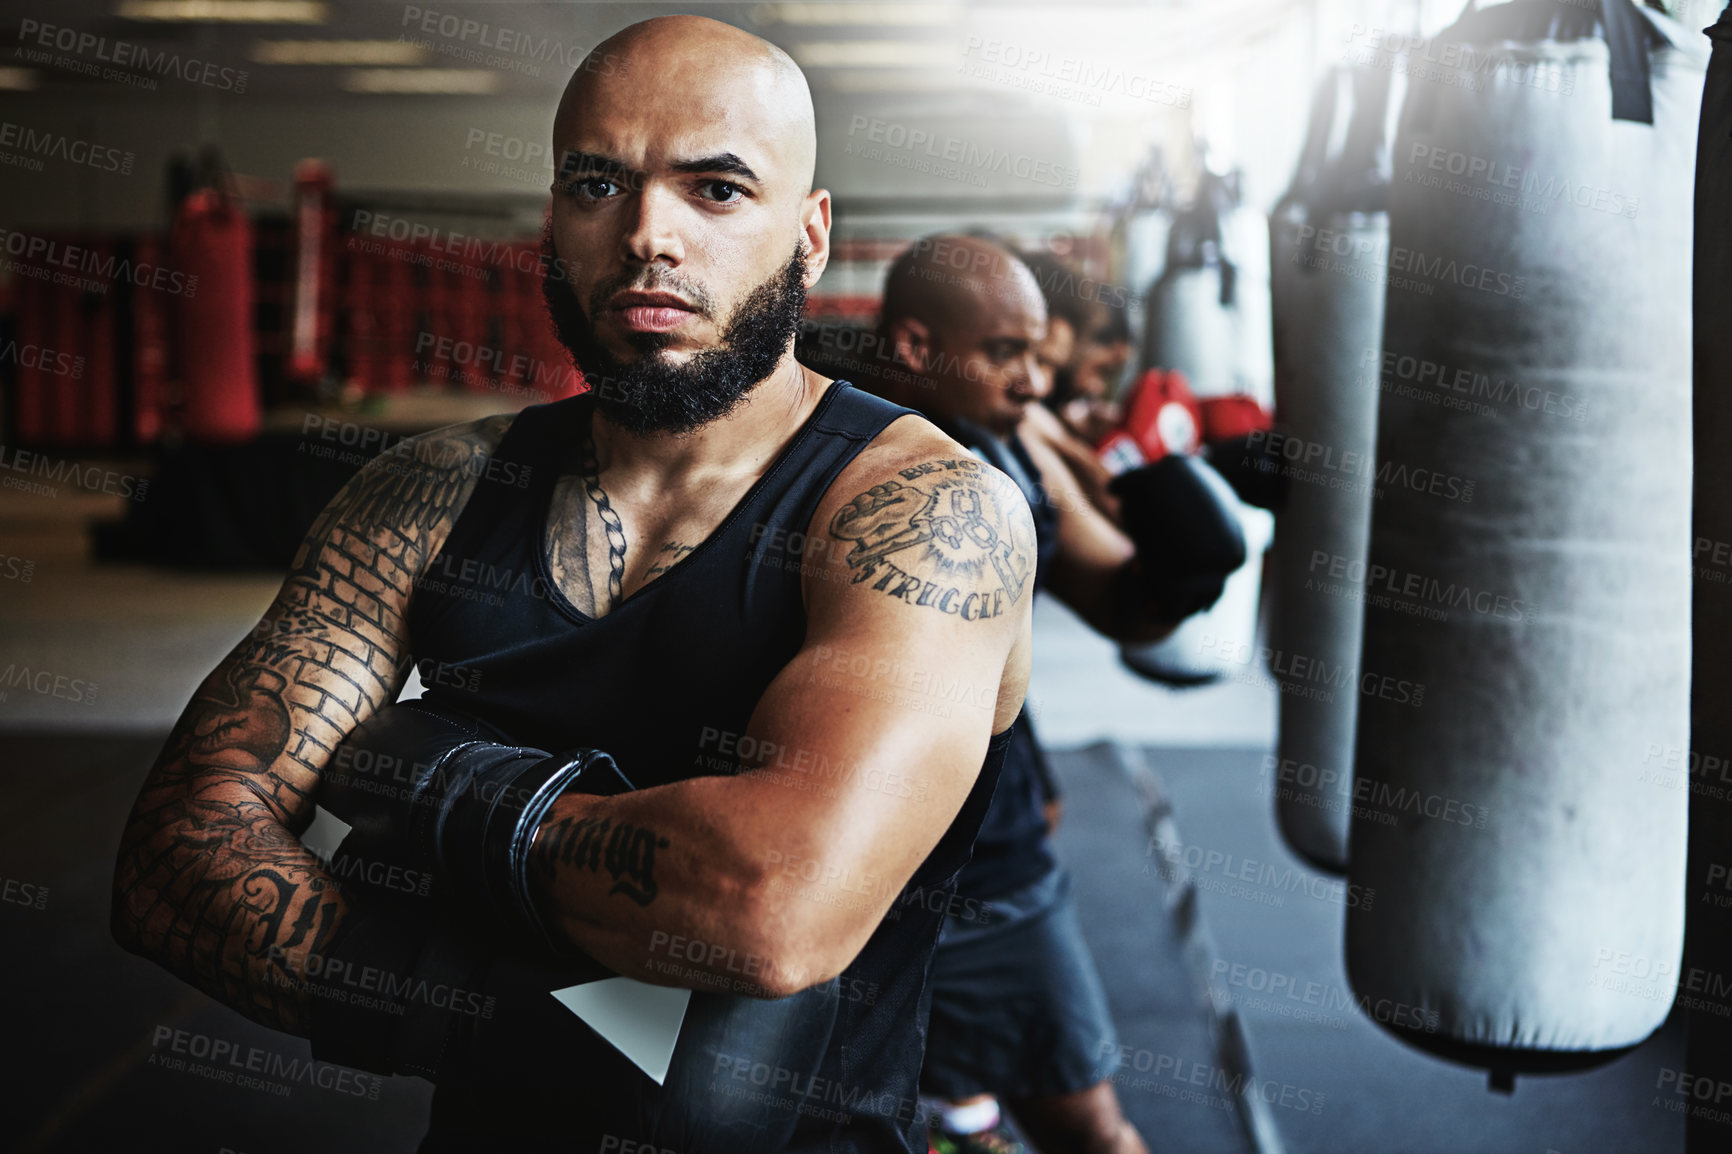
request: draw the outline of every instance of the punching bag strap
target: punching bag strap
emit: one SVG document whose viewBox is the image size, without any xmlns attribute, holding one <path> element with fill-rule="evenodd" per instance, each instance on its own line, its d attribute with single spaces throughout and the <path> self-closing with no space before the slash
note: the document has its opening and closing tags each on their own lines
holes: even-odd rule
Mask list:
<svg viewBox="0 0 1732 1154">
<path fill-rule="evenodd" d="M 1702 30 L 1712 43 L 1714 52 L 1720 51 L 1722 45 L 1732 45 L 1732 2 L 1728 2 L 1716 23 Z M 1715 111 L 1722 113 L 1724 121 L 1732 122 L 1732 115 L 1723 115 L 1732 111 L 1732 103 L 1721 101 L 1721 107 Z M 1709 113 L 1707 98 L 1704 98 L 1703 117 L 1705 122 Z M 1732 139 L 1732 127 L 1729 127 L 1726 136 Z"/>
<path fill-rule="evenodd" d="M 1599 0 L 1599 26 L 1609 49 L 1609 80 L 1612 96 L 1612 119 L 1653 124 L 1649 52 L 1650 38 L 1658 35 L 1639 11 L 1635 0 Z M 1481 36 L 1495 28 L 1497 38 L 1526 39 L 1577 38 L 1593 34 L 1586 25 L 1569 22 L 1559 25 L 1560 15 L 1551 4 L 1532 3 L 1525 6 L 1520 1 L 1486 10 L 1484 15 L 1493 22 L 1479 28 Z M 1469 0 L 1461 20 L 1480 13 L 1479 0 Z"/>
<path fill-rule="evenodd" d="M 1234 307 L 1236 296 L 1237 266 L 1224 252 L 1219 259 L 1219 277 L 1220 285 L 1219 304 L 1224 308 Z"/>
<path fill-rule="evenodd" d="M 1648 47 L 1649 25 L 1631 0 L 1601 0 L 1601 15 L 1610 57 L 1610 79 L 1613 119 L 1652 124 L 1653 114 Z"/>
</svg>

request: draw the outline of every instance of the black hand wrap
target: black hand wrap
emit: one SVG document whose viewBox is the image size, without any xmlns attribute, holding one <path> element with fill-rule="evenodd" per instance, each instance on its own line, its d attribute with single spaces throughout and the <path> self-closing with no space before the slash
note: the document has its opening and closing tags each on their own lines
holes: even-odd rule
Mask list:
<svg viewBox="0 0 1732 1154">
<path fill-rule="evenodd" d="M 407 860 L 445 879 L 458 897 L 486 911 L 505 926 L 531 930 L 547 941 L 528 886 L 528 851 L 536 830 L 552 803 L 564 792 L 611 795 L 632 789 L 608 754 L 584 748 L 559 755 L 502 741 L 503 735 L 482 723 L 416 701 L 385 707 L 352 733 L 339 752 L 321 797 L 335 814 L 347 809 L 394 830 Z M 367 768 L 379 765 L 408 776 L 392 794 L 356 794 Z"/>
<path fill-rule="evenodd" d="M 1115 477 L 1108 488 L 1119 498 L 1123 527 L 1135 544 L 1146 596 L 1162 620 L 1176 621 L 1212 606 L 1222 594 L 1227 577 L 1245 563 L 1248 553 L 1234 493 L 1225 480 L 1206 463 L 1194 457 L 1175 454 Z"/>
<path fill-rule="evenodd" d="M 383 708 L 349 736 L 325 772 L 317 801 L 350 828 L 329 867 L 357 900 L 334 939 L 309 968 L 310 1032 L 317 1058 L 381 1072 L 434 1075 L 446 1061 L 452 1014 L 423 995 L 433 989 L 438 1000 L 482 988 L 497 941 L 527 936 L 524 948 L 547 950 L 556 943 L 538 916 L 529 883 L 528 852 L 536 830 L 554 800 L 563 793 L 615 794 L 632 789 L 608 754 L 583 749 L 559 756 L 498 740 L 504 735 L 481 721 L 415 701 Z M 578 966 L 604 972 L 579 951 L 554 949 Z M 436 902 L 427 899 L 432 880 L 440 881 Z"/>
</svg>

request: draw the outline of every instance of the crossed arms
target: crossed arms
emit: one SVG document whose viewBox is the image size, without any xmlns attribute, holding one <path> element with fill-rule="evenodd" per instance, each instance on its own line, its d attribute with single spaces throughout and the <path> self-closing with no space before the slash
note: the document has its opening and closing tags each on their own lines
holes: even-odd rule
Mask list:
<svg viewBox="0 0 1732 1154">
<path fill-rule="evenodd" d="M 907 543 L 870 563 L 843 537 L 806 576 L 807 646 L 765 692 L 747 730 L 756 748 L 799 749 L 852 762 L 861 770 L 827 794 L 798 790 L 762 770 L 676 783 L 614 798 L 563 797 L 537 836 L 545 914 L 571 941 L 620 973 L 679 986 L 656 970 L 656 942 L 680 933 L 765 958 L 760 994 L 788 994 L 843 969 L 956 814 L 981 764 L 987 736 L 1017 711 L 1025 683 L 1030 587 L 1009 588 L 979 542 L 995 534 L 1001 564 L 1033 568 L 1032 526 L 1014 486 L 991 471 L 918 487 L 896 474 L 951 444 L 927 426 L 896 444 L 869 446 L 839 479 L 813 525 L 830 525 L 853 495 L 893 481 L 911 493 L 874 513 L 873 535 L 903 532 Z M 259 623 L 201 684 L 148 775 L 125 827 L 116 864 L 110 924 L 117 941 L 247 1016 L 278 1029 L 306 1033 L 306 966 L 357 909 L 298 837 L 312 821 L 320 776 L 347 733 L 396 697 L 408 672 L 407 612 L 416 582 L 443 543 L 511 418 L 499 417 L 409 439 L 372 462 L 334 499 L 311 529 L 281 590 Z M 857 660 L 939 670 L 990 688 L 992 700 L 942 716 L 814 670 L 841 650 Z M 571 832 L 584 822 L 643 830 L 656 847 L 655 895 L 646 903 L 590 864 Z M 871 874 L 883 882 L 872 899 L 840 904 L 810 900 L 777 884 L 778 865 L 792 856 L 821 859 L 845 876 Z M 972 617 L 936 608 L 940 581 L 975 608 Z M 915 785 L 918 800 L 872 786 L 888 773 Z M 929 535 L 905 532 L 916 515 L 927 518 Z"/>
</svg>

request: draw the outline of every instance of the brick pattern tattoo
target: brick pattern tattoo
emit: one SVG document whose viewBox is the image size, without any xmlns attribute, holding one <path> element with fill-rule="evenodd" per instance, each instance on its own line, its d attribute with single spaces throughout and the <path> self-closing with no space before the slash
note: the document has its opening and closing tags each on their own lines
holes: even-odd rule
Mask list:
<svg viewBox="0 0 1732 1154">
<path fill-rule="evenodd" d="M 257 1022 L 298 1033 L 305 1033 L 307 957 L 322 953 L 349 907 L 339 887 L 297 838 L 314 817 L 313 796 L 332 753 L 353 728 L 395 697 L 407 673 L 406 613 L 412 588 L 457 517 L 511 418 L 505 415 L 404 441 L 366 466 L 327 507 L 306 537 L 282 589 L 261 622 L 200 686 L 147 778 L 125 828 L 117 859 L 111 918 L 117 940 Z"/>
<path fill-rule="evenodd" d="M 833 539 L 853 543 L 845 558 L 855 585 L 871 581 L 871 589 L 916 606 L 974 621 L 999 617 L 1022 595 L 1034 571 L 1035 545 L 1023 495 L 1009 483 L 972 458 L 932 460 L 900 470 L 900 478 L 871 487 L 837 511 L 828 529 Z M 1021 516 L 1007 514 L 1021 508 Z"/>
</svg>

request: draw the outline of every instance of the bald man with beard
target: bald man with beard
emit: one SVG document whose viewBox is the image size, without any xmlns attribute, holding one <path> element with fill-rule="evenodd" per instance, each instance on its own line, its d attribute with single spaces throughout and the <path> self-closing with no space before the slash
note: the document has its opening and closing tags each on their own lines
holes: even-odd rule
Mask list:
<svg viewBox="0 0 1732 1154">
<path fill-rule="evenodd" d="M 924 237 L 896 259 L 887 273 L 877 334 L 902 371 L 865 384 L 893 402 L 917 409 L 981 459 L 1011 476 L 1025 496 L 1037 531 L 1035 586 L 1059 598 L 1101 634 L 1118 641 L 1154 641 L 1219 597 L 1226 576 L 1246 559 L 1226 483 L 1199 462 L 1171 459 L 1114 481 L 1128 533 L 1101 513 L 1044 438 L 1029 434 L 1029 415 L 1051 386 L 1039 361 L 1049 326 L 1045 303 L 1033 272 L 1007 248 L 973 235 Z M 1027 718 L 1017 720 L 994 797 L 958 886 L 965 914 L 947 919 L 934 963 L 929 1043 L 921 1086 L 948 1103 L 936 1121 L 932 1147 L 941 1154 L 995 1154 L 1019 1149 L 998 1125 L 998 1098 L 1037 1148 L 1047 1154 L 1147 1154 L 1143 1140 L 1123 1116 L 1111 1079 L 1119 1048 L 1098 974 L 1082 936 L 1068 873 L 1056 861 L 1049 835 L 1059 803 L 1046 760 Z"/>
<path fill-rule="evenodd" d="M 118 942 L 259 1023 L 311 1039 L 314 1057 L 437 1082 L 426 1150 L 916 1151 L 925 1147 L 917 1099 L 931 953 L 1026 692 L 1035 540 L 1027 503 L 1015 485 L 916 414 L 805 368 L 792 357 L 795 320 L 829 256 L 830 195 L 812 186 L 815 145 L 811 101 L 799 69 L 767 42 L 715 21 L 681 15 L 636 23 L 599 46 L 567 86 L 552 131 L 558 170 L 547 242 L 546 303 L 591 389 L 581 396 L 410 438 L 364 468 L 317 519 L 266 616 L 198 688 L 143 785 L 118 848 L 111 917 Z M 668 1067 L 621 1053 L 551 998 L 616 975 L 691 994 Z M 433 904 L 368 889 L 406 861 L 433 872 Z M 418 703 L 395 704 L 411 665 L 449 670 Z M 348 829 L 336 850 L 308 849 L 328 813 Z"/>
</svg>

